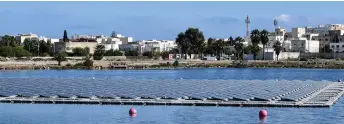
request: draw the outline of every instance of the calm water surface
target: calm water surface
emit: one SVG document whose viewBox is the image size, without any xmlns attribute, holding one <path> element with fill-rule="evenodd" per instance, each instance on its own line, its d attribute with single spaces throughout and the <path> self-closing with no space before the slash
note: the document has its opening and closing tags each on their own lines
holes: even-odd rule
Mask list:
<svg viewBox="0 0 344 124">
<path fill-rule="evenodd" d="M 247 123 L 258 124 L 263 122 L 258 120 L 258 111 L 262 108 L 223 107 L 197 107 L 175 106 L 135 106 L 138 112 L 137 117 L 133 118 L 128 116 L 128 111 L 131 106 L 117 106 L 95 105 L 64 105 L 42 104 L 0 104 L 0 123 L 3 124 L 120 124 L 124 123 L 161 124 L 228 124 Z M 0 78 L 28 77 L 98 77 L 121 76 L 127 76 L 141 78 L 168 79 L 261 79 L 263 80 L 268 79 L 305 80 L 328 80 L 335 81 L 339 79 L 344 79 L 344 70 L 301 69 L 188 69 L 184 70 L 137 70 L 123 71 L 69 70 L 58 71 L 56 70 L 22 71 L 0 71 Z M 330 108 L 266 108 L 269 115 L 267 119 L 264 123 L 271 124 L 344 124 L 344 101 L 342 97 L 335 105 Z"/>
</svg>

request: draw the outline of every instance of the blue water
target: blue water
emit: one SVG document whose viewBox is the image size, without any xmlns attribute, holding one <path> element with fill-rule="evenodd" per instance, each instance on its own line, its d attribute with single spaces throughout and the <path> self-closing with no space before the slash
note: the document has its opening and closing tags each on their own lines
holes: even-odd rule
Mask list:
<svg viewBox="0 0 344 124">
<path fill-rule="evenodd" d="M 259 121 L 258 117 L 258 113 L 261 108 L 226 107 L 198 107 L 176 106 L 134 106 L 138 112 L 137 117 L 132 118 L 128 115 L 128 111 L 131 106 L 117 106 L 95 105 L 65 105 L 43 104 L 0 104 L 0 123 L 3 124 L 110 124 L 136 123 L 149 124 L 235 124 L 242 123 L 257 124 L 261 123 L 274 124 L 340 124 L 344 123 L 344 101 L 342 97 L 335 105 L 330 108 L 265 108 L 268 112 L 268 118 L 263 122 Z M 74 70 L 67 70 L 59 71 L 55 70 L 23 71 L 0 71 L 0 78 L 21 77 L 98 77 L 121 76 L 125 76 L 143 78 L 168 79 L 261 79 L 311 80 L 328 80 L 335 81 L 339 79 L 344 79 L 344 70 L 301 69 L 188 69 L 184 70 L 142 70 L 118 71 Z"/>
</svg>

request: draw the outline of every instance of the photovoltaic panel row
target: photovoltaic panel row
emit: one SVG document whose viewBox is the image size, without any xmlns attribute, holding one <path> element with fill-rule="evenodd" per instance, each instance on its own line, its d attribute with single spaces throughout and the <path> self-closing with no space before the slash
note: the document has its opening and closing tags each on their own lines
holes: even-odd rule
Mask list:
<svg viewBox="0 0 344 124">
<path fill-rule="evenodd" d="M 333 82 L 325 81 L 301 81 L 295 80 L 291 81 L 285 80 L 218 80 L 172 80 L 150 79 L 139 79 L 124 77 L 112 77 L 110 78 L 98 78 L 94 79 L 90 78 L 6 78 L 0 79 L 0 95 L 7 96 L 13 95 L 32 96 L 36 95 L 49 96 L 61 96 L 70 97 L 75 96 L 90 97 L 94 96 L 105 97 L 114 97 L 131 98 L 142 97 L 153 98 L 164 97 L 176 99 L 177 98 L 183 98 L 210 99 L 208 98 L 223 99 L 250 100 L 269 100 L 278 97 L 282 97 L 283 99 L 296 100 L 303 97 L 311 92 L 328 85 Z"/>
</svg>

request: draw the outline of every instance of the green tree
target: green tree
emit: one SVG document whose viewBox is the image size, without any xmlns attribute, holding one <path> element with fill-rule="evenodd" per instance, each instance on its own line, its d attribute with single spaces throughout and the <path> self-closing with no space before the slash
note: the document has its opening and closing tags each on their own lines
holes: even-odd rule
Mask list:
<svg viewBox="0 0 344 124">
<path fill-rule="evenodd" d="M 263 45 L 263 60 L 265 60 L 265 51 L 266 45 L 269 41 L 268 34 L 269 36 L 269 32 L 268 31 L 264 29 L 264 31 L 263 29 L 260 33 L 260 38 L 261 42 Z"/>
<path fill-rule="evenodd" d="M 168 59 L 169 58 L 169 54 L 174 54 L 166 51 L 163 52 L 161 54 L 162 59 Z"/>
<path fill-rule="evenodd" d="M 68 37 L 67 32 L 68 31 L 64 30 L 63 40 L 64 42 L 68 42 L 69 41 Z"/>
<path fill-rule="evenodd" d="M 142 56 L 143 55 L 144 56 L 148 56 L 146 57 L 152 58 L 153 56 L 151 51 L 147 51 L 143 52 Z"/>
<path fill-rule="evenodd" d="M 58 60 L 58 65 L 60 66 L 62 61 L 66 61 L 67 54 L 65 52 L 61 52 L 57 54 L 54 56 L 54 58 L 57 62 Z"/>
<path fill-rule="evenodd" d="M 48 51 L 47 53 L 51 56 L 53 56 L 54 52 L 53 48 L 53 44 L 52 44 L 50 39 L 47 41 Z"/>
<path fill-rule="evenodd" d="M 168 52 L 171 54 L 178 54 L 179 53 L 179 49 L 178 48 L 174 48 Z"/>
<path fill-rule="evenodd" d="M 5 35 L 4 37 L 3 35 L 1 42 L 1 46 L 10 46 L 15 47 L 20 45 L 20 41 L 18 42 L 15 38 L 14 36 Z"/>
<path fill-rule="evenodd" d="M 255 58 L 258 54 L 261 49 L 258 45 L 250 45 L 247 47 L 252 54 L 253 54 L 253 55 L 255 61 L 257 59 Z"/>
<path fill-rule="evenodd" d="M 280 41 L 278 41 L 274 43 L 273 47 L 277 57 L 277 61 L 278 61 L 278 57 L 283 48 L 282 49 L 282 45 Z"/>
<path fill-rule="evenodd" d="M 39 41 L 38 41 L 34 39 L 25 39 L 24 42 L 24 49 L 28 51 L 34 55 L 38 55 L 39 51 L 38 52 L 39 46 Z"/>
<path fill-rule="evenodd" d="M 244 41 L 245 40 L 240 37 L 236 37 L 235 40 L 234 47 L 236 51 L 236 55 L 238 59 L 239 58 L 243 59 L 244 47 L 243 41 L 244 43 Z"/>
<path fill-rule="evenodd" d="M 220 39 L 218 40 L 216 40 L 215 44 L 214 42 L 214 46 L 216 53 L 217 58 L 219 59 L 223 52 L 225 45 L 225 44 L 224 40 Z"/>
<path fill-rule="evenodd" d="M 187 41 L 186 38 L 185 34 L 182 32 L 180 33 L 179 33 L 176 39 L 176 42 L 181 51 L 181 54 L 184 54 L 185 59 L 187 59 L 187 54 L 189 50 L 191 45 L 190 42 Z"/>
<path fill-rule="evenodd" d="M 138 56 L 138 52 L 133 50 L 128 50 L 130 51 L 125 51 L 125 56 Z"/>
<path fill-rule="evenodd" d="M 94 67 L 93 66 L 93 62 L 88 55 L 87 57 L 86 55 L 85 62 L 84 60 L 83 65 L 87 67 L 88 68 Z"/>
<path fill-rule="evenodd" d="M 253 53 L 254 60 L 256 60 L 256 55 L 257 55 L 259 51 L 256 50 L 260 50 L 256 47 L 260 47 L 257 45 L 259 44 L 261 39 L 260 38 L 260 33 L 258 29 L 254 29 L 251 33 L 250 40 L 251 38 L 252 46 L 254 47 L 250 47 L 250 48 L 254 49 L 250 51 Z"/>
<path fill-rule="evenodd" d="M 205 52 L 206 54 L 210 54 L 212 57 L 215 53 L 216 55 L 215 47 L 214 49 L 214 44 L 216 41 L 216 40 L 212 38 L 208 38 L 207 43 L 207 44 Z"/>
<path fill-rule="evenodd" d="M 235 42 L 235 41 L 231 35 L 228 42 L 228 43 L 229 46 L 233 46 Z"/>
<path fill-rule="evenodd" d="M 118 50 L 115 50 L 111 49 L 107 51 L 106 51 L 104 55 L 105 56 L 123 56 L 123 53 Z"/>
<path fill-rule="evenodd" d="M 84 49 L 85 53 L 85 56 L 88 56 L 90 53 L 90 48 L 89 47 L 85 47 Z"/>
<path fill-rule="evenodd" d="M 16 46 L 18 47 L 13 47 L 12 50 L 15 57 L 27 57 L 31 56 L 31 53 L 23 48 L 22 46 Z"/>
<path fill-rule="evenodd" d="M 86 56 L 87 54 L 86 50 L 80 47 L 75 47 L 77 48 L 73 48 L 72 51 L 74 56 Z"/>
<path fill-rule="evenodd" d="M 201 31 L 197 28 L 191 28 L 191 27 L 187 29 L 184 34 L 185 34 L 186 42 L 189 42 L 191 46 L 190 49 L 189 54 L 192 53 L 198 54 L 199 57 L 205 50 L 206 45 L 204 36 L 202 31 Z"/>
<path fill-rule="evenodd" d="M 94 60 L 101 60 L 103 57 L 105 53 L 105 46 L 101 45 L 97 45 L 95 49 L 95 51 L 93 57 Z"/>
<path fill-rule="evenodd" d="M 49 54 L 49 50 L 51 49 L 49 45 L 46 43 L 48 42 L 46 42 L 42 40 L 38 42 L 40 43 L 39 47 L 39 51 L 40 55 L 46 56 L 45 55 Z"/>
<path fill-rule="evenodd" d="M 5 57 L 12 57 L 16 55 L 14 53 L 12 47 L 8 46 L 4 46 L 0 47 L 0 56 Z"/>
</svg>

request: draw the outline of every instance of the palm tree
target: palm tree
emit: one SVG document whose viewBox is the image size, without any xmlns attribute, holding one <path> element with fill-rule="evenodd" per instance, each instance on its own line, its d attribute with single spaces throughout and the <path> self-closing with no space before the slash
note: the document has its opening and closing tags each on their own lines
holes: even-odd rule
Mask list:
<svg viewBox="0 0 344 124">
<path fill-rule="evenodd" d="M 224 40 L 220 39 L 218 40 L 216 40 L 215 44 L 214 42 L 214 46 L 216 53 L 216 55 L 219 59 L 222 54 L 224 49 L 225 44 Z"/>
<path fill-rule="evenodd" d="M 252 45 L 255 46 L 251 48 L 256 48 L 260 42 L 261 38 L 260 40 L 260 31 L 258 29 L 254 29 L 251 33 L 250 40 L 251 38 Z M 254 60 L 256 60 L 256 56 L 259 51 L 255 51 L 259 49 L 255 49 L 250 51 L 253 53 Z"/>
<path fill-rule="evenodd" d="M 263 45 L 263 60 L 265 60 L 265 49 L 267 42 L 268 44 L 269 38 L 268 39 L 269 32 L 268 31 L 264 29 L 264 31 L 263 29 L 260 33 L 260 38 L 261 42 Z"/>
<path fill-rule="evenodd" d="M 237 57 L 238 58 L 244 59 L 243 58 L 244 44 L 243 46 L 244 39 L 243 39 L 240 37 L 236 37 L 235 40 L 234 47 L 236 51 Z"/>
<path fill-rule="evenodd" d="M 282 49 L 281 43 L 282 42 L 279 41 L 275 42 L 275 44 L 273 46 L 275 53 L 276 51 L 277 60 L 278 62 L 278 57 L 283 48 Z"/>
</svg>

